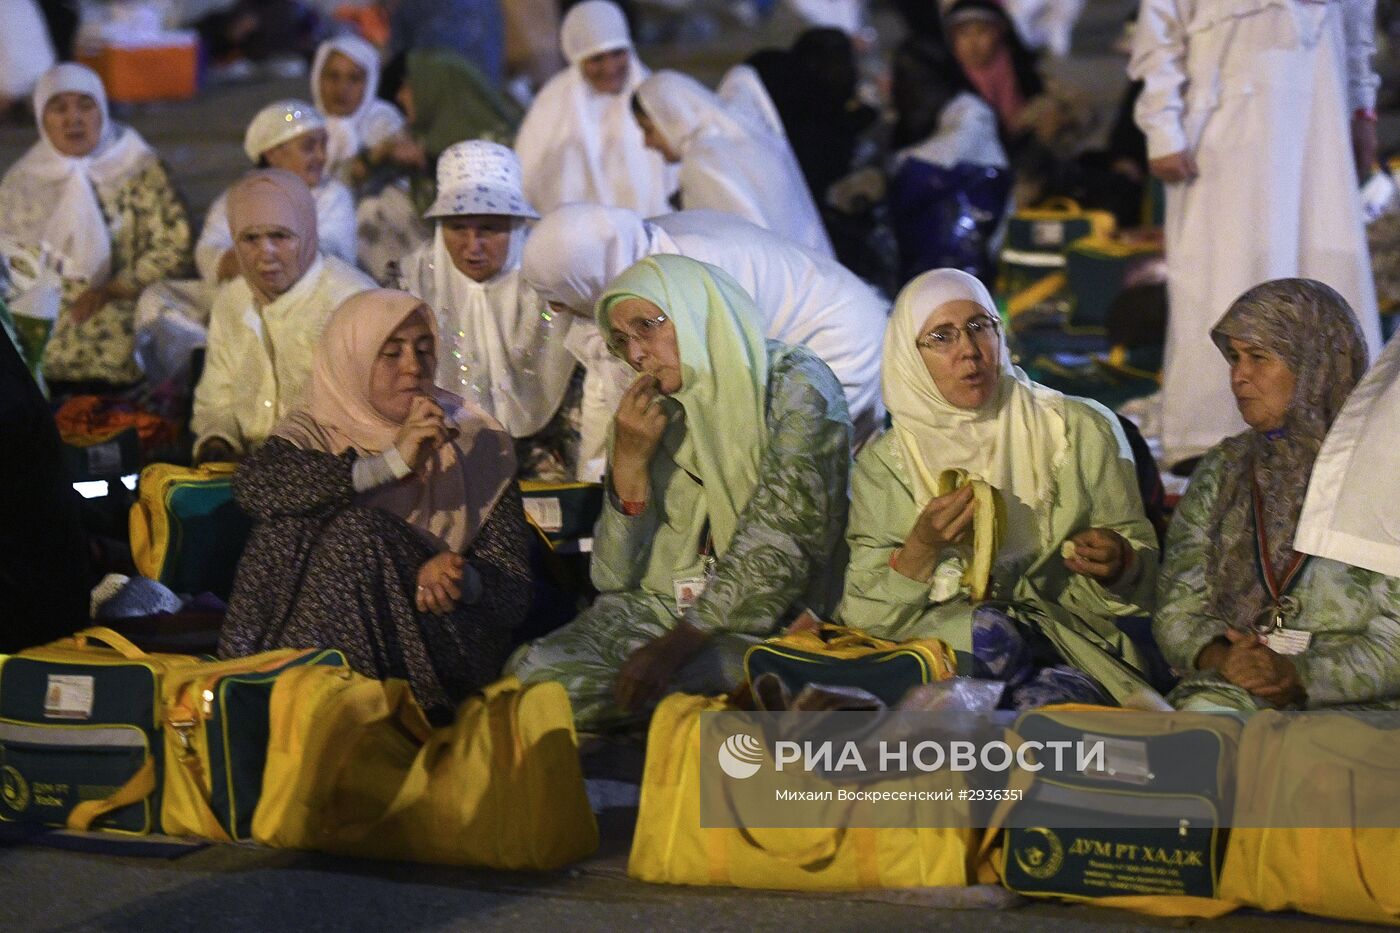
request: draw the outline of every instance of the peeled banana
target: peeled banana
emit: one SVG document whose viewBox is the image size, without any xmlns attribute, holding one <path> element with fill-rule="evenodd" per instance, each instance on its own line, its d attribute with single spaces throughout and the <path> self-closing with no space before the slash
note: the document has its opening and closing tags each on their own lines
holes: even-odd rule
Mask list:
<svg viewBox="0 0 1400 933">
<path fill-rule="evenodd" d="M 962 582 L 969 588 L 971 598 L 975 603 L 985 599 L 989 588 L 991 571 L 1000 543 L 1000 531 L 995 490 L 983 480 L 970 478 L 965 469 L 947 469 L 939 475 L 937 483 L 937 496 L 946 495 L 966 485 L 972 486 L 976 509 L 973 520 L 973 554 L 965 569 Z"/>
</svg>

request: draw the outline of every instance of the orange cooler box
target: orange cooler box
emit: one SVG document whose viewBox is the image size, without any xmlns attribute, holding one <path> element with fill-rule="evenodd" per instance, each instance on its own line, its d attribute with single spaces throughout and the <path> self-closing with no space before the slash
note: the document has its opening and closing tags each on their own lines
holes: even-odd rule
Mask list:
<svg viewBox="0 0 1400 933">
<path fill-rule="evenodd" d="M 198 42 L 192 35 L 186 42 L 136 47 L 107 45 L 77 50 L 77 60 L 96 71 L 102 79 L 110 100 L 122 103 L 134 103 L 158 100 L 176 100 L 192 98 L 197 90 L 198 56 Z"/>
</svg>

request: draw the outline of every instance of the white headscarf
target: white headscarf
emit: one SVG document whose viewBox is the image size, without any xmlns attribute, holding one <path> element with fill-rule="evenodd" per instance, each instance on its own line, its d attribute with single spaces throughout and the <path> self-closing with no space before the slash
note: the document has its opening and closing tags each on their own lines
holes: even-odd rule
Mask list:
<svg viewBox="0 0 1400 933">
<path fill-rule="evenodd" d="M 100 78 L 89 67 L 67 62 L 51 69 L 39 79 L 32 100 L 41 137 L 5 176 L 4 186 L 15 190 L 18 207 L 0 220 L 0 228 L 10 238 L 61 259 L 63 276 L 100 284 L 111 273 L 111 239 L 95 188 L 114 188 L 156 156 L 136 131 L 111 123 L 106 95 Z M 102 118 L 98 145 L 85 157 L 72 157 L 61 154 L 44 131 L 42 115 L 49 100 L 62 93 L 81 93 L 95 100 Z"/>
<path fill-rule="evenodd" d="M 326 121 L 317 109 L 305 101 L 294 99 L 286 99 L 274 102 L 264 107 L 254 116 L 245 132 L 244 150 L 249 159 L 256 164 L 263 154 L 279 145 L 312 131 L 326 128 Z"/>
<path fill-rule="evenodd" d="M 1068 449 L 1063 395 L 1032 382 L 1021 369 L 1012 364 L 1004 335 L 1000 337 L 1001 378 L 995 394 L 979 409 L 962 409 L 943 398 L 915 344 L 933 313 L 950 302 L 972 301 L 996 319 L 998 310 L 982 282 L 962 271 L 944 269 L 927 272 L 908 283 L 897 298 L 885 337 L 883 389 L 886 406 L 920 506 L 935 496 L 937 475 L 949 468 L 962 468 L 1001 491 L 1007 510 L 1008 543 L 1016 550 L 1044 545 L 1054 488 L 1054 476 Z M 1029 528 L 1025 518 L 1033 516 L 1036 522 Z"/>
<path fill-rule="evenodd" d="M 509 255 L 495 277 L 477 283 L 454 266 L 439 221 L 432 241 L 402 263 L 403 286 L 435 310 L 440 338 L 437 384 L 476 403 L 498 420 L 513 437 L 528 437 L 542 430 L 558 410 L 567 391 L 576 361 L 565 343 L 571 324 L 569 315 L 555 315 L 521 277 L 520 266 L 526 233 L 525 222 L 534 212 L 521 193 L 518 166 L 510 149 L 485 141 L 470 141 L 452 146 L 440 157 L 437 174 L 438 202 L 428 216 L 451 217 L 446 209 L 458 205 L 462 214 L 493 213 L 513 217 Z"/>
<path fill-rule="evenodd" d="M 649 73 L 634 53 L 626 21 L 617 5 L 606 0 L 585 0 L 571 8 L 561 26 L 561 42 L 570 66 L 547 83 L 529 109 L 517 136 L 515 148 L 523 166 L 525 194 L 538 210 L 546 212 L 566 202 L 587 202 L 626 207 L 648 216 L 669 210 L 668 199 L 675 186 L 673 173 L 658 154 L 645 148 L 641 131 L 630 113 L 630 96 Z M 582 73 L 581 62 L 594 54 L 620 49 L 629 49 L 629 73 L 623 90 L 616 95 L 596 93 Z"/>
<path fill-rule="evenodd" d="M 324 117 L 328 133 L 327 160 L 331 170 L 352 158 L 363 148 L 372 147 L 400 130 L 404 124 L 404 117 L 392 104 L 377 98 L 381 62 L 377 50 L 367 42 L 355 36 L 343 35 L 326 40 L 317 48 L 311 72 L 312 98 L 316 108 Z M 344 55 L 365 71 L 367 79 L 363 98 L 355 112 L 347 116 L 334 116 L 328 113 L 320 91 L 321 72 L 332 53 Z"/>
<path fill-rule="evenodd" d="M 643 109 L 665 141 L 681 156 L 680 178 L 685 209 L 711 209 L 732 213 L 829 257 L 835 255 L 816 205 L 791 148 L 748 109 L 735 110 L 693 78 L 673 71 L 661 71 L 644 80 L 635 93 Z"/>
<path fill-rule="evenodd" d="M 571 204 L 553 211 L 537 224 L 525 246 L 522 267 L 524 277 L 545 301 L 559 303 L 580 313 L 589 313 L 608 282 L 647 255 L 680 250 L 662 248 L 656 226 L 645 223 L 639 214 L 628 209 L 589 204 Z"/>
</svg>

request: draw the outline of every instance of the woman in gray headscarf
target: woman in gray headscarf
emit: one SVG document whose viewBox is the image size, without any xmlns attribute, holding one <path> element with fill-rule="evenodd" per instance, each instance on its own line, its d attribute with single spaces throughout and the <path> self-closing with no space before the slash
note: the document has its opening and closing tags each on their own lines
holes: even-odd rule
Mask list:
<svg viewBox="0 0 1400 933">
<path fill-rule="evenodd" d="M 1231 388 L 1248 430 L 1217 445 L 1201 461 L 1171 525 L 1159 581 L 1155 635 L 1169 662 L 1186 677 L 1169 698 L 1179 708 L 1311 708 L 1343 706 L 1400 707 L 1400 580 L 1339 562 L 1300 555 L 1292 547 L 1312 468 L 1330 425 L 1367 366 L 1367 349 L 1354 313 L 1337 291 L 1311 279 L 1282 279 L 1261 284 L 1238 298 L 1211 333 L 1230 365 Z"/>
</svg>

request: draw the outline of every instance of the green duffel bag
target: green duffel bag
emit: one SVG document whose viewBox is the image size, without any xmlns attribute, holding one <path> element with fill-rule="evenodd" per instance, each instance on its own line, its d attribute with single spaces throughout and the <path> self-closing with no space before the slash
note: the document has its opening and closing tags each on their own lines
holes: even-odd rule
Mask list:
<svg viewBox="0 0 1400 933">
<path fill-rule="evenodd" d="M 1008 222 L 1005 249 L 1021 252 L 1045 252 L 1063 254 L 1074 241 L 1089 236 L 1109 236 L 1116 227 L 1112 214 L 1098 210 L 1085 210 L 1073 199 L 1057 198 L 1047 201 L 1035 207 L 1016 211 Z"/>
<path fill-rule="evenodd" d="M 1066 703 L 1024 713 L 1012 729 L 1019 741 L 1047 743 L 1103 744 L 1103 756 L 1083 771 L 1076 771 L 1077 752 L 1064 752 L 1069 769 L 1054 772 L 1019 772 L 1012 782 L 1024 788 L 1024 797 L 1009 807 L 998 867 L 1004 886 L 1023 895 L 1081 900 L 1132 897 L 1216 897 L 1221 870 L 1237 755 L 1242 724 L 1236 718 L 1195 713 L 1155 713 Z"/>
<path fill-rule="evenodd" d="M 137 499 L 130 509 L 129 530 L 133 561 L 141 575 L 157 580 L 176 593 L 193 594 L 209 591 L 226 600 L 232 587 L 237 565 L 253 523 L 234 501 L 232 484 L 236 463 L 206 463 L 193 468 L 157 462 L 141 470 Z"/>
<path fill-rule="evenodd" d="M 565 552 L 591 549 L 583 542 L 591 542 L 593 531 L 603 505 L 603 486 L 598 483 L 576 482 L 551 482 L 523 480 L 519 482 L 524 510 L 531 524 L 537 527 L 555 550 Z"/>
<path fill-rule="evenodd" d="M 333 649 L 278 649 L 254 655 L 206 663 L 167 674 L 163 688 L 165 771 L 162 786 L 161 826 L 165 834 L 197 836 L 223 842 L 251 839 L 253 813 L 261 799 L 270 732 L 270 699 L 277 679 L 291 668 L 308 665 L 339 667 L 349 676 L 348 662 L 341 651 Z"/>
<path fill-rule="evenodd" d="M 860 689 L 873 695 L 889 706 L 895 706 L 912 687 L 950 678 L 956 674 L 957 662 L 952 650 L 941 640 L 927 639 L 899 643 L 871 636 L 858 630 L 827 624 L 817 628 L 787 634 L 758 643 L 747 650 L 744 663 L 749 684 L 766 674 L 776 675 L 789 695 L 795 697 L 809 684 Z"/>
<path fill-rule="evenodd" d="M 84 630 L 73 637 L 4 658 L 0 666 L 0 820 L 66 827 L 74 810 L 85 809 L 84 825 L 133 835 L 159 831 L 162 763 L 162 682 L 171 673 L 200 664 L 200 658 L 184 655 L 146 654 L 118 633 L 101 627 Z"/>
<path fill-rule="evenodd" d="M 1087 237 L 1072 244 L 1067 252 L 1066 269 L 1069 287 L 1074 299 L 1069 323 L 1076 328 L 1105 328 L 1114 301 L 1123 290 L 1125 283 L 1136 268 L 1162 255 L 1162 243 L 1149 240 L 1132 240 L 1116 237 Z"/>
</svg>

